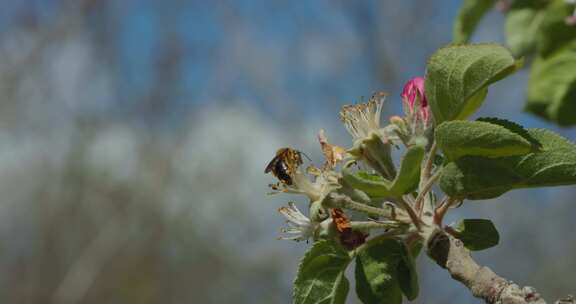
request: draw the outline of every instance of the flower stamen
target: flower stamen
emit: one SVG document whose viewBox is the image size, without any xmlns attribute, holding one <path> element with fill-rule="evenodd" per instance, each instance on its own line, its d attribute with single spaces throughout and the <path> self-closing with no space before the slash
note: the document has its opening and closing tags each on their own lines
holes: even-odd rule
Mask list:
<svg viewBox="0 0 576 304">
<path fill-rule="evenodd" d="M 355 141 L 370 137 L 372 133 L 377 132 L 380 128 L 380 117 L 382 110 L 383 102 L 387 94 L 382 92 L 373 95 L 367 103 L 362 103 L 354 105 L 347 105 L 343 106 L 340 112 L 340 118 L 348 131 L 353 137 Z"/>
</svg>

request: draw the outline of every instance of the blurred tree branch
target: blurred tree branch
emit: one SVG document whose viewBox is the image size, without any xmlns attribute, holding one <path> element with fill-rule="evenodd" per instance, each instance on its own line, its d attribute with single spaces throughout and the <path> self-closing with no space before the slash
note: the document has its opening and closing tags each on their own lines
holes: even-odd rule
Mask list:
<svg viewBox="0 0 576 304">
<path fill-rule="evenodd" d="M 476 297 L 483 299 L 486 303 L 493 304 L 497 303 L 520 304 L 545 304 L 546 302 L 534 288 L 529 286 L 521 287 L 499 276 L 486 266 L 480 266 L 472 257 L 469 250 L 465 248 L 463 242 L 444 232 L 440 231 L 432 236 L 428 244 L 428 253 L 436 263 L 447 270 L 451 274 L 452 278 L 465 285 L 472 293 Z M 576 303 L 573 297 L 569 297 L 556 301 L 557 304 L 572 304 Z"/>
</svg>

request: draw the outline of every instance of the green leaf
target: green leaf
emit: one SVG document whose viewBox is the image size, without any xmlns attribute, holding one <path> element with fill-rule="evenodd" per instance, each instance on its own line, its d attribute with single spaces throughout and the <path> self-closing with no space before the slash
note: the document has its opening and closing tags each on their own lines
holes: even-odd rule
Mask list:
<svg viewBox="0 0 576 304">
<path fill-rule="evenodd" d="M 526 110 L 541 117 L 555 122 L 563 126 L 567 126 L 576 124 L 576 91 L 576 57 L 576 42 L 546 58 L 539 57 L 534 62 L 531 70 L 528 87 L 528 101 L 526 106 Z"/>
<path fill-rule="evenodd" d="M 489 220 L 485 219 L 465 219 L 458 222 L 458 224 L 453 228 L 455 237 L 461 240 L 466 248 L 472 251 L 477 251 L 487 249 L 497 245 L 499 242 L 499 234 L 493 223 Z"/>
<path fill-rule="evenodd" d="M 532 150 L 532 144 L 527 139 L 520 135 L 512 129 L 506 128 L 505 126 L 485 121 L 448 121 L 440 124 L 435 131 L 435 137 L 438 144 L 448 159 L 453 160 L 465 155 L 474 155 L 487 157 L 491 158 L 526 154 Z"/>
<path fill-rule="evenodd" d="M 390 192 L 395 196 L 399 196 L 411 192 L 417 187 L 420 177 L 421 163 L 425 154 L 425 145 L 414 145 L 409 147 L 402 159 L 400 167 L 396 176 L 390 188 Z"/>
<path fill-rule="evenodd" d="M 506 41 L 511 50 L 515 56 L 521 56 L 531 53 L 536 47 L 537 38 L 540 27 L 544 19 L 545 11 L 543 10 L 548 2 L 539 0 L 533 0 L 529 1 L 515 1 L 509 11 L 507 12 L 505 25 Z"/>
<path fill-rule="evenodd" d="M 348 280 L 344 277 L 344 272 L 351 260 L 347 252 L 338 245 L 332 241 L 322 240 L 315 243 L 312 247 L 305 255 L 301 262 L 294 285 L 294 304 L 342 304 L 345 302 L 349 287 Z"/>
<path fill-rule="evenodd" d="M 468 42 L 476 27 L 484 15 L 494 6 L 495 0 L 465 0 L 455 20 L 453 31 L 453 43 L 464 43 Z"/>
<path fill-rule="evenodd" d="M 410 251 L 406 246 L 402 245 L 403 252 L 402 253 L 402 259 L 398 262 L 397 272 L 399 284 L 402 291 L 406 298 L 411 301 L 417 298 L 419 291 L 418 277 L 416 269 L 415 261 L 414 257 Z M 420 251 L 418 249 L 414 251 Z"/>
<path fill-rule="evenodd" d="M 425 154 L 425 146 L 416 144 L 409 148 L 402 159 L 399 170 L 394 180 L 390 181 L 385 179 L 379 175 L 360 171 L 354 172 L 346 165 L 342 170 L 344 182 L 354 188 L 362 191 L 372 198 L 391 197 L 397 197 L 410 192 L 416 188 L 419 181 L 420 171 L 420 166 Z"/>
<path fill-rule="evenodd" d="M 457 119 L 464 119 L 468 117 L 474 113 L 482 104 L 487 96 L 488 90 L 487 88 L 483 88 L 471 97 L 469 98 Z"/>
<path fill-rule="evenodd" d="M 344 178 L 345 183 L 356 189 L 360 190 L 364 192 L 369 196 L 373 198 L 384 197 L 389 197 L 393 195 L 390 191 L 391 182 L 383 178 L 379 175 L 366 173 L 361 171 L 357 172 L 353 172 L 350 168 L 344 167 L 342 170 L 343 180 Z"/>
<path fill-rule="evenodd" d="M 525 155 L 496 158 L 490 158 L 475 156 L 464 156 L 455 161 L 448 164 L 443 168 L 439 184 L 442 190 L 451 197 L 462 199 L 484 199 L 493 198 L 513 189 L 536 187 L 568 185 L 576 184 L 576 145 L 562 137 L 550 131 L 541 129 L 528 129 L 529 134 L 542 145 L 538 151 L 534 151 Z"/>
<path fill-rule="evenodd" d="M 521 63 L 514 60 L 510 52 L 505 48 L 496 44 L 475 44 L 471 45 L 453 45 L 439 49 L 429 60 L 425 80 L 425 93 L 431 107 L 436 125 L 448 120 L 464 119 L 476 111 L 483 101 L 486 95 L 488 86 L 514 72 L 520 67 Z"/>
<path fill-rule="evenodd" d="M 521 136 L 529 142 L 530 142 L 533 148 L 537 149 L 541 148 L 541 143 L 537 139 L 530 135 L 530 134 L 525 128 L 518 124 L 508 120 L 492 117 L 482 117 L 477 119 L 477 121 L 487 122 L 493 124 L 501 126 L 512 132 L 513 132 Z"/>
<path fill-rule="evenodd" d="M 402 291 L 399 284 L 396 270 L 399 263 L 402 258 L 402 244 L 396 240 L 390 239 L 386 239 L 363 250 L 357 255 L 355 272 L 356 280 L 356 291 L 359 298 L 365 304 L 379 303 L 402 304 Z"/>
<path fill-rule="evenodd" d="M 574 8 L 572 5 L 568 5 L 564 0 L 552 0 L 549 6 L 544 12 L 544 14 L 537 37 L 538 50 L 541 56 L 546 57 L 551 55 L 562 48 L 576 40 L 576 31 L 573 26 L 566 24 L 565 19 L 573 13 Z"/>
</svg>

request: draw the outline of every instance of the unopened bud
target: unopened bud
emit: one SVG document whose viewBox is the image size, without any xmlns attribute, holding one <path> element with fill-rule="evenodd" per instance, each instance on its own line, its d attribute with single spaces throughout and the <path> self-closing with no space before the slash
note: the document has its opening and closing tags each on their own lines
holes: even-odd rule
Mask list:
<svg viewBox="0 0 576 304">
<path fill-rule="evenodd" d="M 403 91 L 401 95 L 404 103 L 406 103 L 410 111 L 413 112 L 415 104 L 419 99 L 422 108 L 427 107 L 428 103 L 426 97 L 424 93 L 424 77 L 414 77 L 407 82 L 404 87 Z"/>
<path fill-rule="evenodd" d="M 414 133 L 420 133 L 421 130 L 426 129 L 430 126 L 431 119 L 430 110 L 426 96 L 424 87 L 425 81 L 423 77 L 414 77 L 408 81 L 405 85 L 401 96 L 403 101 L 404 111 L 406 115 L 406 119 Z"/>
</svg>

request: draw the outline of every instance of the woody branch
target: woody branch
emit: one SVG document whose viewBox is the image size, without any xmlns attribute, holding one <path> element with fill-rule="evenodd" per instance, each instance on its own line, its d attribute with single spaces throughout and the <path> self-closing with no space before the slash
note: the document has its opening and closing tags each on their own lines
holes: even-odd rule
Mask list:
<svg viewBox="0 0 576 304">
<path fill-rule="evenodd" d="M 488 267 L 479 265 L 472 257 L 469 250 L 466 249 L 461 241 L 441 230 L 438 230 L 433 234 L 428 243 L 428 255 L 440 266 L 444 268 L 450 273 L 452 278 L 465 285 L 472 293 L 476 297 L 483 299 L 486 303 L 527 304 L 545 304 L 546 302 L 536 291 L 533 287 L 521 287 L 506 279 L 501 277 L 495 273 Z M 572 304 L 576 303 L 573 297 L 569 297 L 556 301 L 555 304 Z"/>
</svg>

